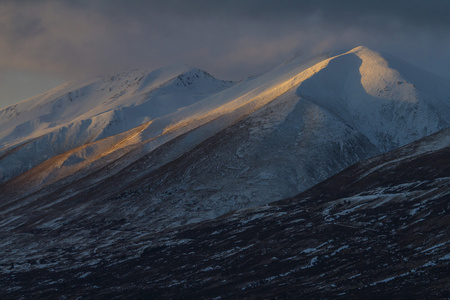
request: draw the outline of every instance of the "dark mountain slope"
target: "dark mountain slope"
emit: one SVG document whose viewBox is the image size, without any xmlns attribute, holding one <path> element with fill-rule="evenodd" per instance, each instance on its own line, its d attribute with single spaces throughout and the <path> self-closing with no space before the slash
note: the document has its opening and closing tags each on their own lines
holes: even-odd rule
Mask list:
<svg viewBox="0 0 450 300">
<path fill-rule="evenodd" d="M 84 296 L 88 298 L 224 298 L 359 298 L 446 298 L 450 297 L 450 168 L 450 128 L 394 151 L 353 166 L 295 197 L 256 208 L 237 211 L 213 220 L 151 234 L 146 233 L 143 229 L 120 231 L 120 220 L 106 220 L 95 228 L 82 228 L 82 224 L 67 225 L 56 232 L 25 232 L 21 234 L 65 236 L 76 239 L 81 230 L 97 236 L 117 235 L 110 245 L 104 240 L 94 249 L 85 249 L 81 246 L 27 254 L 28 262 L 16 263 L 3 261 L 1 292 L 6 299 L 22 296 L 33 298 L 47 298 Z"/>
</svg>

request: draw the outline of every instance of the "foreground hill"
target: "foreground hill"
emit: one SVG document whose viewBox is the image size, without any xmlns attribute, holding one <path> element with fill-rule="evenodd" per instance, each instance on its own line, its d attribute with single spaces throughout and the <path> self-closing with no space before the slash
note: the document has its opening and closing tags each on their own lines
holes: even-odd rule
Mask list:
<svg viewBox="0 0 450 300">
<path fill-rule="evenodd" d="M 153 298 L 194 297 L 217 298 L 267 298 L 271 297 L 294 298 L 359 298 L 372 295 L 400 298 L 450 298 L 450 241 L 448 231 L 450 224 L 450 128 L 392 152 L 365 161 L 351 167 L 295 197 L 260 207 L 232 212 L 217 219 L 154 233 L 146 227 L 124 228 L 125 220 L 106 219 L 98 223 L 66 221 L 65 225 L 56 229 L 38 228 L 32 223 L 10 228 L 3 221 L 1 271 L 4 279 L 0 283 L 3 298 L 27 297 L 36 298 L 72 297 L 83 296 L 111 299 L 145 297 Z M 55 241 L 64 241 L 64 245 Z"/>
</svg>

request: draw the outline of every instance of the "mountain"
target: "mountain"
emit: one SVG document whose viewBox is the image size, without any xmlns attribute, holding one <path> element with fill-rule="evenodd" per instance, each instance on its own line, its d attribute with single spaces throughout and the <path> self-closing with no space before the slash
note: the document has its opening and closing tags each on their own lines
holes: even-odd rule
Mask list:
<svg viewBox="0 0 450 300">
<path fill-rule="evenodd" d="M 448 234 L 450 91 L 448 81 L 419 69 L 395 57 L 380 54 L 364 47 L 359 47 L 332 57 L 320 56 L 306 60 L 294 58 L 267 73 L 238 82 L 221 81 L 202 70 L 186 66 L 173 66 L 147 71 L 136 70 L 105 77 L 69 83 L 0 111 L 0 265 L 2 297 L 53 298 L 57 296 L 90 295 L 107 298 L 127 296 L 132 298 L 143 292 L 150 297 L 173 297 L 182 290 L 186 296 L 222 297 L 259 295 L 320 297 L 373 294 L 412 295 L 447 297 L 448 267 Z"/>
<path fill-rule="evenodd" d="M 38 228 L 58 228 L 68 222 L 100 222 L 104 219 L 123 220 L 130 228 L 145 226 L 157 230 L 216 217 L 235 209 L 256 206 L 295 195 L 335 174 L 354 163 L 394 149 L 450 126 L 450 87 L 445 80 L 392 57 L 381 55 L 362 46 L 348 52 L 328 58 L 321 56 L 308 60 L 294 59 L 265 74 L 236 83 L 217 80 L 204 71 L 184 66 L 169 67 L 147 72 L 134 71 L 79 83 L 71 83 L 1 111 L 0 136 L 0 170 L 3 180 L 0 186 L 2 218 L 13 226 L 34 222 Z"/>
<path fill-rule="evenodd" d="M 257 207 L 231 212 L 216 219 L 155 232 L 147 226 L 126 227 L 126 220 L 105 219 L 100 222 L 72 221 L 60 216 L 65 226 L 55 227 L 39 227 L 39 218 L 19 226 L 11 225 L 14 220 L 2 221 L 1 249 L 3 254 L 0 263 L 3 279 L 0 283 L 3 298 L 66 298 L 87 297 L 111 299 L 160 298 L 209 298 L 213 299 L 258 298 L 360 298 L 370 296 L 396 298 L 450 298 L 450 243 L 448 231 L 450 224 L 450 129 L 444 129 L 435 134 L 383 155 L 372 158 L 352 166 L 295 197 Z M 64 209 L 68 202 L 59 207 Z"/>
</svg>

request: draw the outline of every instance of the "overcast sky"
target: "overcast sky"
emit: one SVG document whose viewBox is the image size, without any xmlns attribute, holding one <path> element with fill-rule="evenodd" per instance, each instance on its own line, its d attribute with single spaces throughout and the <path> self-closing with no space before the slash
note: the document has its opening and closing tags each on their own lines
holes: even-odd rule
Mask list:
<svg viewBox="0 0 450 300">
<path fill-rule="evenodd" d="M 307 55 L 337 49 L 348 50 L 356 46 L 363 45 L 375 50 L 393 54 L 435 73 L 450 78 L 450 0 L 363 1 L 339 0 L 316 0 L 312 1 L 292 0 L 165 0 L 158 1 L 108 0 L 53 1 L 49 0 L 18 0 L 10 1 L 0 0 L 0 108 L 42 92 L 63 82 L 83 77 L 89 77 L 137 67 L 152 68 L 177 63 L 182 63 L 204 69 L 219 78 L 236 80 L 267 71 L 296 54 Z"/>
</svg>

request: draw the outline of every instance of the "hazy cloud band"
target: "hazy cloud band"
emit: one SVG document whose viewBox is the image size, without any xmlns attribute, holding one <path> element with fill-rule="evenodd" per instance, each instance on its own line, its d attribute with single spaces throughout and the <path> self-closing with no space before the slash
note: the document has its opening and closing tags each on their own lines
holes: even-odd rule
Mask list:
<svg viewBox="0 0 450 300">
<path fill-rule="evenodd" d="M 378 50 L 390 52 L 450 78 L 450 1 L 439 0 L 429 1 L 327 1 L 323 0 L 307 1 L 280 1 L 258 0 L 236 1 L 167 1 L 50 1 L 0 1 L 0 67 L 7 68 L 40 71 L 59 75 L 68 78 L 113 72 L 124 68 L 153 67 L 175 63 L 184 63 L 203 68 L 222 78 L 236 79 L 268 70 L 297 52 L 306 54 L 336 48 L 348 48 L 363 44 Z"/>
</svg>

